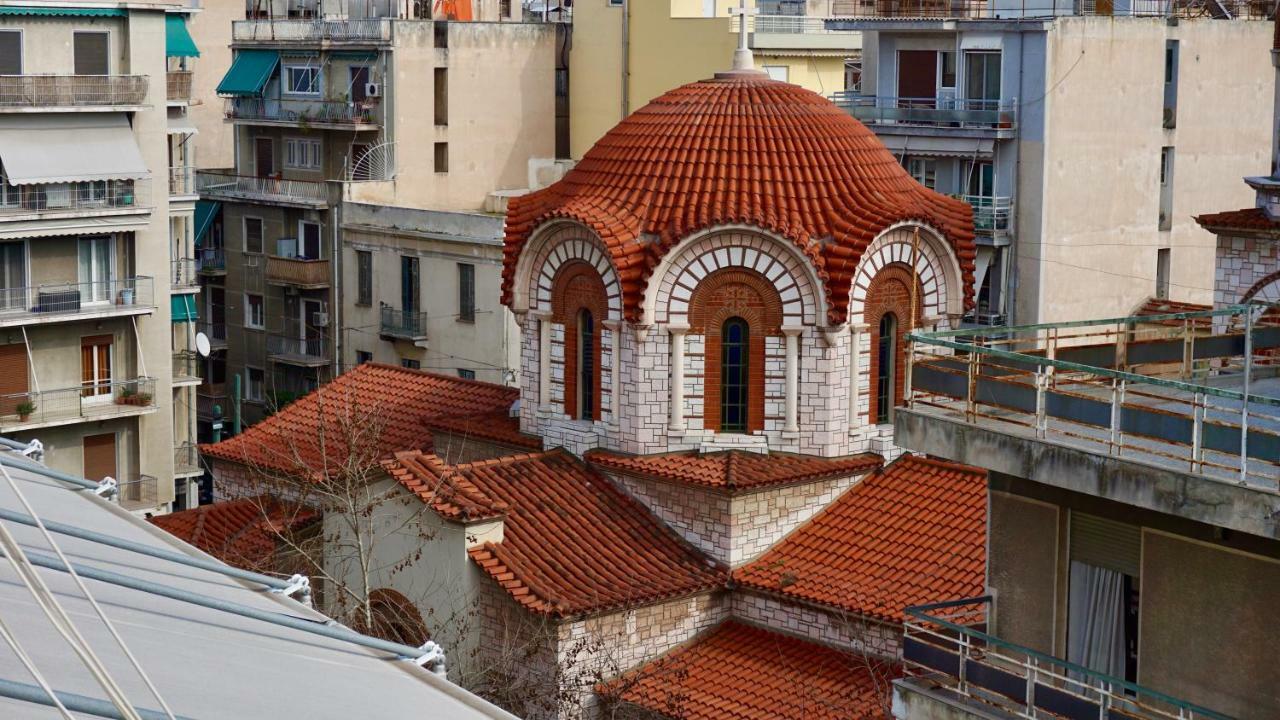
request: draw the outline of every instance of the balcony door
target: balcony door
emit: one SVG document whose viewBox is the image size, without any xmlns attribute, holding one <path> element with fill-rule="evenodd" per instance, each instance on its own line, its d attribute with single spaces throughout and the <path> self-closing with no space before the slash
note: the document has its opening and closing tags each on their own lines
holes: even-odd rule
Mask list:
<svg viewBox="0 0 1280 720">
<path fill-rule="evenodd" d="M 301 258 L 306 259 L 317 260 L 321 258 L 321 224 L 302 221 L 298 225 L 299 244 L 298 253 Z"/>
<path fill-rule="evenodd" d="M 420 292 L 420 278 L 419 257 L 401 256 L 401 274 L 402 298 L 401 307 L 406 317 L 418 311 Z"/>
<path fill-rule="evenodd" d="M 272 138 L 266 137 L 259 137 L 254 139 L 254 165 L 256 177 L 269 177 L 275 175 L 274 158 L 274 143 Z"/>
<path fill-rule="evenodd" d="M 0 312 L 10 311 L 17 312 L 26 311 L 28 304 L 25 243 L 21 241 L 0 244 Z"/>
<path fill-rule="evenodd" d="M 29 370 L 27 350 L 25 343 L 0 344 L 0 415 L 13 415 L 17 413 L 17 406 L 26 400 L 29 389 Z"/>
<path fill-rule="evenodd" d="M 935 108 L 938 83 L 938 52 L 929 50 L 903 50 L 898 52 L 898 77 L 897 94 L 900 106 L 923 108 Z"/>
<path fill-rule="evenodd" d="M 300 303 L 301 313 L 301 326 L 303 330 L 301 341 L 301 354 L 313 357 L 322 356 L 322 340 L 323 332 L 321 320 L 318 316 L 324 312 L 325 306 L 324 301 L 304 298 Z"/>
<path fill-rule="evenodd" d="M 989 110 L 993 111 L 998 109 L 1001 96 L 1001 53 L 997 51 L 967 51 L 965 55 L 965 98 L 971 101 L 979 101 L 969 103 L 971 109 Z"/>
<path fill-rule="evenodd" d="M 367 97 L 366 91 L 370 76 L 369 67 L 365 66 L 353 66 L 349 68 L 350 80 L 349 86 L 351 100 L 355 103 L 361 103 L 365 101 Z"/>
<path fill-rule="evenodd" d="M 111 301 L 112 259 L 112 242 L 110 236 L 79 237 L 78 246 L 78 276 L 82 303 L 106 303 Z"/>
<path fill-rule="evenodd" d="M 106 477 L 112 477 L 118 480 L 116 438 L 115 432 L 105 434 L 87 435 L 82 438 L 83 454 L 83 470 L 85 479 L 99 481 Z"/>
<path fill-rule="evenodd" d="M 82 366 L 82 402 L 110 402 L 112 398 L 112 375 L 113 335 L 99 335 L 83 337 L 81 358 Z"/>
</svg>

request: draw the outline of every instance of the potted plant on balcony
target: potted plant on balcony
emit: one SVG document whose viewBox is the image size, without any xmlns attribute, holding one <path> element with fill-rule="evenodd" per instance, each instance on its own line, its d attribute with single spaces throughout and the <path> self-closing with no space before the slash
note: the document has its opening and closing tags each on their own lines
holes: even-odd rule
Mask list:
<svg viewBox="0 0 1280 720">
<path fill-rule="evenodd" d="M 21 421 L 25 421 L 35 412 L 36 408 L 35 404 L 30 401 L 24 401 L 19 403 L 18 403 L 15 409 Z"/>
<path fill-rule="evenodd" d="M 120 405 L 129 405 L 134 404 L 134 398 L 137 394 L 137 390 L 132 387 L 123 387 L 116 399 L 116 403 Z"/>
</svg>

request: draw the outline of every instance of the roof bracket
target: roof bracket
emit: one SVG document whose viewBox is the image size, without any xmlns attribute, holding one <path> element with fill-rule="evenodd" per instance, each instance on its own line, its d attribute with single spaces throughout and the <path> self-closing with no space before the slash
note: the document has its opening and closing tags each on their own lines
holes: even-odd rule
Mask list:
<svg viewBox="0 0 1280 720">
<path fill-rule="evenodd" d="M 110 498 L 115 497 L 118 493 L 118 482 L 110 476 L 105 476 L 98 484 L 97 488 L 93 490 L 94 494 L 101 497 Z"/>
<path fill-rule="evenodd" d="M 443 648 L 432 641 L 428 641 L 418 648 L 422 654 L 417 657 L 405 657 L 404 659 L 428 670 L 442 678 L 446 677 L 445 654 Z"/>
<path fill-rule="evenodd" d="M 32 439 L 28 444 L 26 448 L 20 451 L 20 454 L 37 462 L 43 462 L 44 448 L 42 443 L 37 439 Z"/>
<path fill-rule="evenodd" d="M 288 579 L 288 587 L 272 589 L 271 592 L 291 597 L 298 593 L 297 600 L 308 606 L 312 606 L 312 598 L 309 577 L 301 574 L 295 574 Z"/>
</svg>

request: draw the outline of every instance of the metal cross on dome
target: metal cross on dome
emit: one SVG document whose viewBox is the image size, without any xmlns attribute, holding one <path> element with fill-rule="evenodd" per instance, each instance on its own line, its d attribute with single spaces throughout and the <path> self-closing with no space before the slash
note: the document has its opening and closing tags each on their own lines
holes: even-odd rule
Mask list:
<svg viewBox="0 0 1280 720">
<path fill-rule="evenodd" d="M 748 43 L 748 17 L 759 13 L 758 9 L 747 7 L 747 0 L 739 0 L 739 8 L 729 8 L 729 14 L 740 18 L 739 27 L 739 44 L 734 55 L 733 70 L 752 70 L 754 66 L 752 55 Z"/>
</svg>

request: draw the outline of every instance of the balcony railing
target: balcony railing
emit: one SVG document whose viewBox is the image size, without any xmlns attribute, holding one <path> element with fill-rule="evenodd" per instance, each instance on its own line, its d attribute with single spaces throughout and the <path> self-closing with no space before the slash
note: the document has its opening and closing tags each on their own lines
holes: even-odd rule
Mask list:
<svg viewBox="0 0 1280 720">
<path fill-rule="evenodd" d="M 327 205 L 329 195 L 327 183 L 321 182 L 238 175 L 229 172 L 207 171 L 197 171 L 197 186 L 200 193 L 211 197 L 305 204 L 312 205 Z"/>
<path fill-rule="evenodd" d="M 225 383 L 205 383 L 197 387 L 197 415 L 204 418 L 214 418 L 214 405 L 221 406 L 225 412 L 226 388 Z"/>
<path fill-rule="evenodd" d="M 175 473 L 186 475 L 201 472 L 200 458 L 197 445 L 191 442 L 184 442 L 175 445 L 174 452 L 174 459 Z"/>
<path fill-rule="evenodd" d="M 267 346 L 268 354 L 274 359 L 282 362 L 307 365 L 322 364 L 331 358 L 331 347 L 330 338 L 326 335 L 312 335 L 308 337 L 301 337 L 291 334 L 268 334 L 267 339 Z"/>
<path fill-rule="evenodd" d="M 310 259 L 268 256 L 265 275 L 268 283 L 280 285 L 289 285 L 307 288 L 315 288 L 328 287 L 330 283 L 330 262 L 326 259 Z"/>
<path fill-rule="evenodd" d="M 189 102 L 191 94 L 192 72 L 188 71 L 175 70 L 166 72 L 166 97 L 169 102 Z"/>
<path fill-rule="evenodd" d="M 233 21 L 233 42 L 269 41 L 274 42 L 388 42 L 391 38 L 391 23 L 385 18 L 366 19 L 268 19 Z"/>
<path fill-rule="evenodd" d="M 200 329 L 209 339 L 215 345 L 225 345 L 227 340 L 227 327 L 225 322 L 220 322 L 206 321 L 199 324 Z"/>
<path fill-rule="evenodd" d="M 131 409 L 155 407 L 155 379 L 143 377 L 124 381 L 85 383 L 71 387 L 12 394 L 0 395 L 0 429 L 9 430 L 16 428 L 54 423 L 59 424 L 114 416 Z"/>
<path fill-rule="evenodd" d="M 153 278 L 141 276 L 108 281 L 75 283 L 48 283 L 34 286 L 0 289 L 0 323 L 30 322 L 36 319 L 70 315 L 102 314 L 118 311 L 124 314 L 133 314 L 153 308 Z"/>
<path fill-rule="evenodd" d="M 201 380 L 203 364 L 199 355 L 193 350 L 180 350 L 173 353 L 173 367 L 172 374 L 174 383 L 186 383 L 197 382 Z"/>
<path fill-rule="evenodd" d="M 170 196 L 194 195 L 196 193 L 195 172 L 195 168 L 191 166 L 180 166 L 169 168 L 169 192 Z"/>
<path fill-rule="evenodd" d="M 861 122 L 869 124 L 968 129 L 1013 130 L 1016 126 L 1016 101 L 950 98 L 902 98 L 886 96 L 865 96 L 850 92 L 836 92 L 830 99 Z"/>
<path fill-rule="evenodd" d="M 391 307 L 383 306 L 381 310 L 380 335 L 382 335 L 413 340 L 427 339 L 427 312 L 407 311 Z"/>
<path fill-rule="evenodd" d="M 0 80 L 0 110 L 24 110 L 32 108 L 69 108 L 96 107 L 138 106 L 145 104 L 149 80 L 147 76 L 137 75 L 1 75 Z"/>
<path fill-rule="evenodd" d="M 1010 197 L 995 196 L 964 195 L 960 197 L 973 208 L 975 229 L 980 233 L 991 234 L 1008 230 L 1012 204 Z"/>
<path fill-rule="evenodd" d="M 155 507 L 159 502 L 159 483 L 156 477 L 144 474 L 136 474 L 130 477 L 117 478 L 119 486 L 117 498 L 120 506 L 128 510 L 141 510 Z"/>
<path fill-rule="evenodd" d="M 299 125 L 318 124 L 343 125 L 379 125 L 375 104 L 368 102 L 284 100 L 253 98 L 226 98 L 224 112 L 227 119 L 295 123 Z"/>
<path fill-rule="evenodd" d="M 39 214 L 47 215 L 89 213 L 100 211 L 148 207 L 147 200 L 150 196 L 150 180 L 121 180 L 21 185 L 9 185 L 6 178 L 0 178 L 0 217 Z"/>
<path fill-rule="evenodd" d="M 197 271 L 204 274 L 220 274 L 226 272 L 226 260 L 224 248 L 200 248 L 197 252 Z"/>
<path fill-rule="evenodd" d="M 189 289 L 199 287 L 199 282 L 196 267 L 196 260 L 192 258 L 180 258 L 171 261 L 171 287 L 176 290 Z"/>
<path fill-rule="evenodd" d="M 1002 640 L 988 633 L 990 616 L 991 596 L 972 598 L 905 609 L 903 657 L 909 684 L 917 681 L 936 686 L 940 684 L 963 698 L 970 698 L 989 713 L 991 706 L 1021 718 L 1069 717 L 1078 718 L 1125 718 L 1136 720 L 1229 720 L 1226 716 L 1142 686 Z"/>
</svg>

